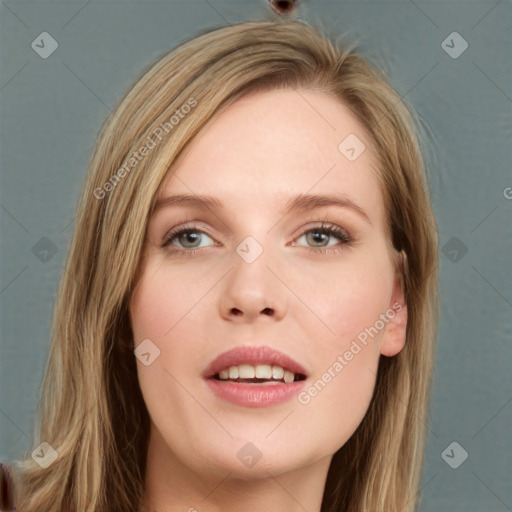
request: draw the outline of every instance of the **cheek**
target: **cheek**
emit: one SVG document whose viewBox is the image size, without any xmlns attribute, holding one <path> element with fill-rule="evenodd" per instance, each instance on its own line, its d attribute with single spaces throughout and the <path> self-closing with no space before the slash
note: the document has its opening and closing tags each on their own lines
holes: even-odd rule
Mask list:
<svg viewBox="0 0 512 512">
<path fill-rule="evenodd" d="M 164 309 L 171 311 L 168 307 L 167 301 L 170 301 L 170 295 L 166 296 L 163 287 L 156 287 L 148 280 L 142 279 L 132 299 L 130 310 L 133 331 L 136 345 L 144 339 L 149 338 L 155 341 L 162 336 L 166 328 L 164 324 L 164 317 L 162 313 Z M 167 318 L 172 322 L 172 318 Z"/>
<path fill-rule="evenodd" d="M 352 341 L 358 339 L 364 343 L 366 332 L 367 340 L 376 340 L 371 344 L 377 349 L 382 329 L 377 333 L 371 328 L 376 325 L 380 326 L 379 317 L 387 311 L 392 290 L 392 273 L 390 265 L 378 250 L 374 252 L 359 252 L 356 258 L 355 253 L 341 261 L 322 267 L 321 271 L 312 267 L 303 274 L 307 276 L 306 280 L 302 279 L 303 284 L 300 290 L 302 300 L 316 314 L 317 318 L 312 315 L 307 316 L 310 325 L 308 329 L 312 335 L 312 323 L 316 324 L 317 333 L 315 347 L 317 358 L 319 353 L 328 354 L 330 359 L 335 355 L 349 349 Z M 380 258 L 373 257 L 375 253 L 380 254 Z M 367 335 L 370 328 L 371 336 Z M 325 329 L 319 321 L 323 322 Z M 299 320 L 302 324 L 305 320 Z"/>
<path fill-rule="evenodd" d="M 146 268 L 133 294 L 130 306 L 130 312 L 136 344 L 146 338 L 154 339 L 156 343 L 163 343 L 170 333 L 195 305 L 200 302 L 208 287 L 208 281 L 204 281 L 197 274 L 193 275 L 184 268 L 179 267 L 174 269 L 170 267 L 166 268 L 162 263 L 156 262 Z M 191 282 L 197 283 L 193 286 L 189 286 Z"/>
<path fill-rule="evenodd" d="M 355 356 L 353 360 L 345 365 L 339 362 L 340 367 L 333 363 L 325 368 L 325 372 L 312 379 L 310 385 L 298 396 L 301 417 L 310 423 L 313 431 L 320 433 L 325 443 L 333 453 L 346 443 L 361 423 L 367 412 L 375 389 L 376 365 L 374 361 L 368 364 L 370 353 L 363 355 Z"/>
<path fill-rule="evenodd" d="M 365 254 L 361 251 L 356 258 L 347 258 L 344 264 L 338 263 L 326 272 L 318 273 L 315 277 L 316 288 L 311 288 L 306 300 L 317 307 L 316 311 L 330 330 L 322 329 L 323 336 L 315 335 L 323 327 L 317 321 L 313 330 L 313 320 L 305 329 L 309 330 L 312 348 L 309 353 L 318 363 L 309 386 L 298 398 L 305 415 L 316 418 L 328 418 L 328 426 L 323 427 L 323 433 L 340 447 L 349 439 L 364 417 L 373 395 L 380 354 L 380 339 L 384 330 L 374 328 L 381 325 L 380 316 L 386 312 L 392 288 L 392 270 L 386 259 L 374 257 L 382 252 L 377 251 Z M 304 287 L 303 293 L 308 293 Z"/>
<path fill-rule="evenodd" d="M 161 399 L 169 399 L 163 392 L 154 392 L 155 388 L 172 392 L 178 389 L 172 375 L 179 380 L 190 377 L 189 371 L 199 373 L 198 363 L 203 347 L 209 343 L 209 334 L 205 332 L 202 321 L 208 317 L 208 310 L 212 305 L 204 297 L 212 285 L 212 272 L 208 278 L 197 272 L 187 272 L 186 269 L 166 267 L 158 263 L 146 267 L 132 296 L 130 303 L 130 314 L 135 346 L 148 339 L 154 344 L 159 352 L 158 357 L 147 367 L 137 361 L 138 373 L 142 391 L 149 389 L 149 403 L 156 403 Z M 190 286 L 191 282 L 198 283 L 194 286 Z M 189 349 L 194 342 L 194 350 Z"/>
</svg>

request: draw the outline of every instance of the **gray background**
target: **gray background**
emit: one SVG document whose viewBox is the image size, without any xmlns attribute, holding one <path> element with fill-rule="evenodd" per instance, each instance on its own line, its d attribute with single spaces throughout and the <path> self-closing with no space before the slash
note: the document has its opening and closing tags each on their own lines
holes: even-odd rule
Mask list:
<svg viewBox="0 0 512 512">
<path fill-rule="evenodd" d="M 511 4 L 505 1 L 388 1 L 303 1 L 297 16 L 360 40 L 367 54 L 383 63 L 396 89 L 415 107 L 430 135 L 432 151 L 428 173 L 433 203 L 440 230 L 441 319 L 425 467 L 421 510 L 425 512 L 481 511 L 496 512 L 512 510 L 511 359 L 511 241 L 512 171 Z M 103 120 L 140 72 L 167 50 L 203 29 L 268 17 L 269 9 L 264 0 L 135 2 L 98 0 L 86 2 L 9 1 L 0 3 L 1 29 L 1 181 L 0 204 L 1 234 L 0 461 L 12 461 L 33 450 L 30 441 L 36 403 L 49 346 L 49 327 L 56 289 L 73 228 L 74 210 L 94 141 Z M 56 52 L 44 60 L 30 47 L 33 40 L 45 30 L 60 44 Z M 469 43 L 468 49 L 455 60 L 440 45 L 455 30 Z M 457 469 L 450 468 L 441 453 L 455 441 L 470 455 Z M 46 236 L 58 251 L 43 262 L 32 247 Z M 456 445 L 450 461 L 457 462 L 463 451 Z"/>
</svg>

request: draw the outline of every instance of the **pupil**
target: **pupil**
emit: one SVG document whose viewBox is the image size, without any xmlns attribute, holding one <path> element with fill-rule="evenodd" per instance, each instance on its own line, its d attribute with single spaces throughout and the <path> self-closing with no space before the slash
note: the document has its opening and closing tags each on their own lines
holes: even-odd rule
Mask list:
<svg viewBox="0 0 512 512">
<path fill-rule="evenodd" d="M 312 237 L 314 242 L 317 243 L 322 243 L 322 241 L 326 242 L 325 241 L 326 234 L 318 231 L 312 231 L 311 234 Z M 324 237 L 323 239 L 321 238 Z"/>
<path fill-rule="evenodd" d="M 188 246 L 186 245 L 190 242 L 192 244 L 193 244 L 199 240 L 199 236 L 198 233 L 189 232 L 187 233 L 183 233 L 182 236 L 182 242 L 186 242 L 182 245 Z"/>
</svg>

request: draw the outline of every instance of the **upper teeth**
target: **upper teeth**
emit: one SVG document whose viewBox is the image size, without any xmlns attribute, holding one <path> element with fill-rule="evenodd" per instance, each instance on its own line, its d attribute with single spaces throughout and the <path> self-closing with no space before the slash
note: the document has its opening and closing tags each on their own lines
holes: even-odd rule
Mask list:
<svg viewBox="0 0 512 512">
<path fill-rule="evenodd" d="M 293 372 L 286 370 L 279 366 L 263 365 L 255 365 L 243 364 L 236 366 L 232 366 L 219 372 L 219 378 L 222 380 L 241 378 L 239 379 L 249 379 L 253 378 L 264 379 L 283 379 L 286 384 L 294 381 L 295 375 Z"/>
</svg>

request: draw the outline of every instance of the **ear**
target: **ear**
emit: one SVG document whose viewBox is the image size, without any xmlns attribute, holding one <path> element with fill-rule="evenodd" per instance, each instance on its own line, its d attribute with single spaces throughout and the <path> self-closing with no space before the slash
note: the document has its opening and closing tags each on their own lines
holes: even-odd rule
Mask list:
<svg viewBox="0 0 512 512">
<path fill-rule="evenodd" d="M 396 266 L 395 277 L 392 295 L 386 315 L 389 320 L 386 325 L 381 343 L 380 351 L 383 356 L 393 356 L 399 353 L 403 349 L 406 339 L 407 315 L 407 308 L 403 286 L 403 276 L 407 264 L 406 259 L 406 255 L 401 251 L 398 256 L 398 263 Z"/>
</svg>

